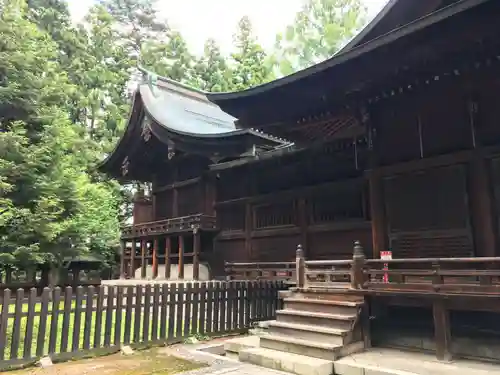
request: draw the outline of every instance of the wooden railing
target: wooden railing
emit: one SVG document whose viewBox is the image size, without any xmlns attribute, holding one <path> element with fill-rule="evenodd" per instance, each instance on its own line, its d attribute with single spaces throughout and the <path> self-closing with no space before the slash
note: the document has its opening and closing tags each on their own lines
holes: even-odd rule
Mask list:
<svg viewBox="0 0 500 375">
<path fill-rule="evenodd" d="M 151 222 L 142 223 L 128 226 L 122 228 L 122 239 L 130 239 L 150 236 L 169 233 L 181 232 L 193 229 L 195 226 L 201 229 L 210 230 L 216 229 L 216 217 L 203 214 L 197 214 L 195 215 L 185 216 Z"/>
<path fill-rule="evenodd" d="M 297 287 L 347 288 L 355 290 L 371 292 L 405 292 L 440 293 L 479 295 L 500 295 L 500 257 L 448 258 L 393 259 L 389 260 L 375 259 L 365 259 L 360 242 L 354 244 L 353 258 L 348 260 L 332 260 L 308 261 L 304 259 L 302 248 L 298 246 L 296 265 Z"/>
<path fill-rule="evenodd" d="M 249 263 L 233 263 L 225 262 L 225 269 L 227 280 L 281 280 L 287 283 L 295 284 L 295 274 L 296 266 L 295 262 L 271 262 Z"/>
</svg>

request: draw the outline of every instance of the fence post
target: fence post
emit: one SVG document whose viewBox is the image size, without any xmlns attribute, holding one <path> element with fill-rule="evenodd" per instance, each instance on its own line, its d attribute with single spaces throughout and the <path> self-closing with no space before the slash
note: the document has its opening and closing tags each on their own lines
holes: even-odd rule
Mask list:
<svg viewBox="0 0 500 375">
<path fill-rule="evenodd" d="M 297 281 L 296 283 L 298 288 L 303 288 L 305 285 L 305 263 L 303 250 L 301 245 L 300 243 L 297 247 L 296 254 L 296 277 Z"/>
<path fill-rule="evenodd" d="M 353 251 L 353 259 L 351 269 L 351 289 L 362 289 L 364 282 L 364 276 L 363 272 L 365 263 L 365 257 L 363 249 L 359 241 L 355 241 Z"/>
<path fill-rule="evenodd" d="M 226 277 L 226 281 L 231 281 L 232 279 L 231 274 L 230 274 L 232 269 L 231 268 L 229 264 L 229 262 L 224 262 L 224 268 Z"/>
</svg>

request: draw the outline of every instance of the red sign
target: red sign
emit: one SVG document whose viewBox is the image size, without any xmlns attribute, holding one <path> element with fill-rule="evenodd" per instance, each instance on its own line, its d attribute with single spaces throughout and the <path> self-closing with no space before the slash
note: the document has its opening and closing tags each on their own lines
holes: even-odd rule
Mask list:
<svg viewBox="0 0 500 375">
<path fill-rule="evenodd" d="M 392 251 L 381 251 L 380 254 L 380 256 L 382 260 L 392 260 Z M 384 283 L 388 283 L 389 281 L 388 273 L 384 273 L 383 277 L 383 281 Z M 384 271 L 388 271 L 388 263 L 384 263 L 383 268 Z"/>
</svg>

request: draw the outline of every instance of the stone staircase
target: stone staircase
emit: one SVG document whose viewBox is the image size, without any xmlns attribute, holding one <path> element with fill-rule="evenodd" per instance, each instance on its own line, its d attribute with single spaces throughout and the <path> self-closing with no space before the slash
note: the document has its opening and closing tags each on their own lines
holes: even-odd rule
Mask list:
<svg viewBox="0 0 500 375">
<path fill-rule="evenodd" d="M 364 347 L 360 316 L 364 301 L 362 297 L 358 297 L 341 290 L 332 292 L 319 289 L 295 290 L 282 293 L 284 300 L 284 309 L 276 312 L 276 320 L 267 323 L 267 329 L 258 333 L 260 340 L 259 346 L 242 347 L 239 351 L 239 360 L 270 368 L 294 373 L 300 375 L 333 375 L 333 361 L 356 352 L 362 351 Z"/>
</svg>

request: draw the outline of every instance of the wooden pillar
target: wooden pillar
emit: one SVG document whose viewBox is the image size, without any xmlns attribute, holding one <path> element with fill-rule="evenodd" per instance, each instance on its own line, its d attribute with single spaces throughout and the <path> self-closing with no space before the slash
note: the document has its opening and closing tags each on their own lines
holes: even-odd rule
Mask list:
<svg viewBox="0 0 500 375">
<path fill-rule="evenodd" d="M 245 205 L 245 251 L 247 259 L 247 262 L 251 262 L 252 260 L 251 232 L 253 223 L 252 222 L 252 209 L 251 205 L 248 201 Z"/>
<path fill-rule="evenodd" d="M 487 165 L 487 161 L 483 159 L 478 152 L 473 158 L 469 166 L 470 171 L 470 194 L 471 210 L 473 225 L 475 244 L 476 256 L 485 256 L 492 257 L 496 255 L 496 240 L 494 222 L 494 206 L 490 182 L 490 177 Z"/>
<path fill-rule="evenodd" d="M 378 169 L 379 163 L 379 159 L 375 127 L 368 108 L 362 106 L 360 115 L 360 119 L 365 127 L 368 138 L 368 161 L 369 169 L 368 173 L 370 208 L 372 233 L 373 259 L 380 258 L 380 252 L 388 249 L 387 232 L 386 218 L 382 175 Z"/>
<path fill-rule="evenodd" d="M 167 235 L 166 239 L 165 250 L 165 279 L 170 279 L 171 275 L 171 271 L 170 273 L 171 267 L 171 237 Z"/>
<path fill-rule="evenodd" d="M 436 347 L 436 355 L 439 360 L 446 361 L 450 361 L 452 357 L 451 350 L 451 332 L 450 325 L 449 312 L 447 308 L 443 299 L 437 299 L 433 304 L 434 331 L 435 335 Z"/>
<path fill-rule="evenodd" d="M 132 241 L 132 243 L 131 252 L 129 268 L 130 272 L 130 278 L 134 279 L 135 277 L 135 265 L 136 247 L 136 242 L 134 238 Z"/>
<path fill-rule="evenodd" d="M 153 241 L 153 245 L 152 262 L 153 277 L 155 280 L 158 276 L 158 245 L 159 240 L 158 237 L 155 237 Z"/>
<path fill-rule="evenodd" d="M 216 181 L 214 177 L 211 175 L 205 179 L 205 200 L 206 204 L 205 209 L 205 213 L 208 215 L 215 216 L 216 191 L 216 189 L 215 185 Z"/>
<path fill-rule="evenodd" d="M 303 197 L 298 200 L 298 217 L 299 225 L 301 233 L 301 243 L 304 255 L 304 257 L 308 258 L 307 231 L 307 224 L 308 226 L 307 214 L 306 199 Z"/>
<path fill-rule="evenodd" d="M 120 256 L 120 279 L 124 279 L 126 271 L 125 270 L 125 265 L 126 245 L 126 241 L 124 240 L 120 240 L 121 251 Z"/>
<path fill-rule="evenodd" d="M 173 193 L 172 204 L 172 217 L 174 217 L 174 218 L 179 216 L 178 203 L 178 189 L 175 187 L 173 190 L 172 195 Z"/>
<path fill-rule="evenodd" d="M 199 228 L 194 228 L 193 233 L 193 279 L 195 280 L 199 280 L 199 260 L 201 244 L 201 241 Z"/>
<path fill-rule="evenodd" d="M 178 273 L 178 279 L 183 281 L 184 277 L 184 247 L 185 249 L 184 243 L 184 239 L 183 235 L 179 235 L 179 246 Z"/>
<path fill-rule="evenodd" d="M 369 174 L 369 186 L 370 208 L 373 254 L 373 258 L 376 259 L 380 258 L 380 252 L 388 249 L 386 217 L 383 190 L 383 182 L 382 177 L 377 170 L 372 170 L 368 172 Z"/>
<path fill-rule="evenodd" d="M 147 244 L 147 240 L 145 239 L 144 238 L 141 242 L 141 279 L 145 279 L 146 277 L 146 260 Z"/>
</svg>

